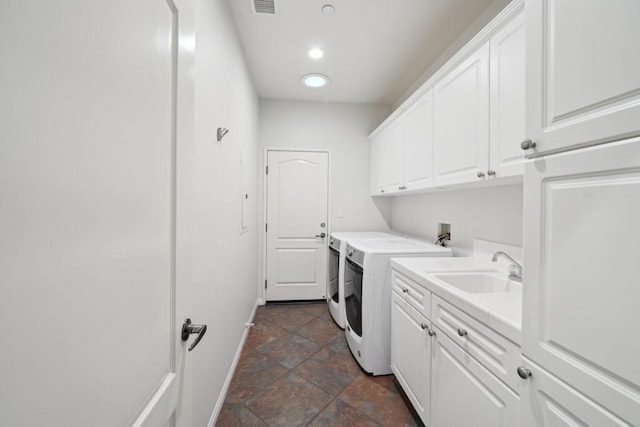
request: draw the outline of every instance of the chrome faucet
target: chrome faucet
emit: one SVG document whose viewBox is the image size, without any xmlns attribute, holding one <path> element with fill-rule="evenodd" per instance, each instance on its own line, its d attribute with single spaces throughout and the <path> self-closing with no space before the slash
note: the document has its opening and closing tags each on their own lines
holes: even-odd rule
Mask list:
<svg viewBox="0 0 640 427">
<path fill-rule="evenodd" d="M 498 256 L 503 256 L 513 263 L 509 266 L 509 279 L 516 280 L 514 281 L 522 282 L 522 278 L 523 270 L 522 265 L 516 261 L 510 256 L 506 253 L 502 251 L 497 251 L 499 252 L 494 253 L 492 257 L 492 262 L 497 262 Z"/>
</svg>

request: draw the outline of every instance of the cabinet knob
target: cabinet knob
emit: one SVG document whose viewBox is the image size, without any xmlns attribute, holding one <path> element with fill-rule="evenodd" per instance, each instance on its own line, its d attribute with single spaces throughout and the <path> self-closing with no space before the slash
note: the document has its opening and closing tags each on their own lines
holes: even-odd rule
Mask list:
<svg viewBox="0 0 640 427">
<path fill-rule="evenodd" d="M 536 143 L 532 140 L 530 139 L 526 139 L 522 141 L 520 145 L 522 150 L 528 150 L 536 147 Z"/>
<path fill-rule="evenodd" d="M 409 292 L 408 288 L 402 288 L 402 292 L 406 294 L 407 293 Z"/>
<path fill-rule="evenodd" d="M 494 176 L 496 175 L 496 171 L 492 170 L 488 170 L 487 173 L 490 176 Z"/>
<path fill-rule="evenodd" d="M 458 335 L 462 337 L 467 336 L 467 332 L 466 330 L 462 328 L 458 328 L 457 331 Z"/>
<path fill-rule="evenodd" d="M 517 368 L 517 372 L 519 376 L 523 379 L 527 379 L 532 376 L 532 373 L 530 369 L 521 366 Z"/>
<path fill-rule="evenodd" d="M 428 327 L 429 326 L 425 323 L 421 323 L 420 325 L 423 330 L 426 330 Z"/>
<path fill-rule="evenodd" d="M 429 336 L 433 337 L 434 335 L 435 337 L 436 333 L 434 329 L 429 329 L 428 332 Z"/>
<path fill-rule="evenodd" d="M 381 188 L 380 193 L 384 193 L 384 189 L 382 189 Z"/>
<path fill-rule="evenodd" d="M 479 178 L 483 178 L 485 175 L 485 173 L 481 171 L 478 171 L 477 173 L 477 177 Z"/>
</svg>

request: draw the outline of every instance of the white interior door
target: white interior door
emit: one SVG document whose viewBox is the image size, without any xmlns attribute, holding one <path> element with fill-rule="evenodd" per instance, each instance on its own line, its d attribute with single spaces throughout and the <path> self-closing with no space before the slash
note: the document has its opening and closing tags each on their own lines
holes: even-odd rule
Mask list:
<svg viewBox="0 0 640 427">
<path fill-rule="evenodd" d="M 328 168 L 329 156 L 327 152 L 277 151 L 267 151 L 267 216 L 266 239 L 266 297 L 267 301 L 284 300 L 302 300 L 325 299 L 326 281 L 326 245 L 328 233 L 327 215 L 328 211 Z"/>
<path fill-rule="evenodd" d="M 0 324 L 2 375 L 0 390 L 1 424 L 15 426 L 84 426 L 167 425 L 179 399 L 184 347 L 178 346 L 180 319 L 175 319 L 175 131 L 175 70 L 177 9 L 166 0 L 65 1 L 61 2 L 4 0 L 0 4 L 0 201 Z"/>
</svg>

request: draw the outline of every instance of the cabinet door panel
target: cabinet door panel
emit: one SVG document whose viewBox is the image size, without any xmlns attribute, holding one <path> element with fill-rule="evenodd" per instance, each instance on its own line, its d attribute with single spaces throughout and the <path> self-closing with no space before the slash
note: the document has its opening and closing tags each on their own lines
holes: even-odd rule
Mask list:
<svg viewBox="0 0 640 427">
<path fill-rule="evenodd" d="M 564 427 L 587 426 L 609 427 L 620 426 L 631 426 L 627 423 L 554 376 L 525 358 L 523 358 L 523 365 L 532 370 L 533 374 L 528 380 L 522 380 L 521 395 L 521 420 L 520 427 L 534 427 L 545 426 Z"/>
<path fill-rule="evenodd" d="M 412 108 L 405 113 L 403 124 L 404 129 L 405 151 L 405 183 L 407 190 L 411 190 L 427 188 L 431 185 L 432 173 L 433 115 L 433 98 L 431 90 Z"/>
<path fill-rule="evenodd" d="M 522 174 L 523 169 L 524 153 L 520 146 L 521 141 L 525 139 L 525 15 L 520 14 L 492 38 L 490 44 L 490 141 L 490 168 L 496 171 L 496 177 L 502 177 Z"/>
<path fill-rule="evenodd" d="M 489 47 L 487 43 L 442 79 L 434 88 L 434 185 L 442 185 L 478 181 L 477 173 L 480 171 L 486 175 L 488 167 L 488 137 L 489 111 L 488 107 L 489 85 Z"/>
<path fill-rule="evenodd" d="M 427 424 L 429 419 L 431 348 L 431 338 L 423 327 L 423 323 L 427 329 L 431 324 L 415 310 L 401 297 L 394 291 L 392 295 L 391 324 L 391 366 L 394 373 L 422 420 Z"/>
<path fill-rule="evenodd" d="M 523 324 L 523 353 L 566 382 L 575 386 L 588 397 L 636 425 L 640 425 L 640 367 L 637 362 L 640 349 L 637 303 L 640 299 L 638 252 L 640 205 L 640 138 L 552 156 L 526 164 L 524 237 L 525 257 Z M 603 243 L 601 236 L 611 236 L 613 231 L 617 237 L 613 246 Z"/>
<path fill-rule="evenodd" d="M 382 134 L 380 134 L 371 141 L 370 150 L 371 148 L 371 195 L 379 195 L 384 193 L 383 188 L 383 172 L 382 163 L 384 143 Z"/>
<path fill-rule="evenodd" d="M 533 0 L 527 2 L 527 136 L 537 141 L 536 151 L 544 151 L 570 148 L 599 141 L 610 141 L 640 134 L 640 60 L 637 44 L 640 39 L 640 2 L 627 0 Z"/>
<path fill-rule="evenodd" d="M 517 425 L 519 401 L 518 397 L 473 358 L 436 328 L 436 339 L 434 343 L 434 356 L 432 368 L 432 388 L 431 427 L 463 426 L 512 427 Z"/>
<path fill-rule="evenodd" d="M 404 183 L 404 144 L 402 126 L 402 118 L 389 126 L 385 132 L 385 152 L 382 160 L 383 164 L 385 180 L 385 193 L 391 193 L 401 191 Z"/>
</svg>

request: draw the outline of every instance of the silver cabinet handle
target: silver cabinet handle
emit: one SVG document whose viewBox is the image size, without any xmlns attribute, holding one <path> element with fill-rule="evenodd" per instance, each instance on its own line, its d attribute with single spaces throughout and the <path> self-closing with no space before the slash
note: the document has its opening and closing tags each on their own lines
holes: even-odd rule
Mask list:
<svg viewBox="0 0 640 427">
<path fill-rule="evenodd" d="M 517 372 L 519 376 L 523 379 L 527 379 L 532 376 L 532 373 L 530 369 L 521 366 L 517 368 Z"/>
<path fill-rule="evenodd" d="M 532 140 L 530 139 L 526 139 L 522 141 L 520 145 L 522 150 L 528 150 L 536 147 L 536 143 Z"/>
<path fill-rule="evenodd" d="M 420 326 L 423 330 L 426 330 L 428 327 L 429 326 L 425 323 L 421 323 Z"/>
<path fill-rule="evenodd" d="M 318 235 L 315 235 L 315 237 L 325 238 L 326 237 L 326 233 L 323 232 Z"/>
<path fill-rule="evenodd" d="M 191 319 L 187 318 L 183 323 L 182 327 L 182 331 L 181 335 L 182 341 L 186 341 L 189 337 L 190 334 L 198 334 L 196 340 L 192 343 L 188 349 L 188 351 L 192 351 L 198 344 L 201 340 L 205 334 L 207 329 L 207 325 L 198 325 L 192 324 Z"/>
<path fill-rule="evenodd" d="M 478 171 L 477 173 L 477 177 L 479 178 L 483 178 L 485 175 L 485 173 L 481 171 Z"/>
<path fill-rule="evenodd" d="M 496 174 L 497 173 L 493 170 L 488 170 L 487 172 L 488 176 L 495 176 Z"/>
<path fill-rule="evenodd" d="M 462 328 L 458 328 L 457 331 L 458 335 L 462 337 L 467 336 L 467 332 L 466 330 Z"/>
</svg>

